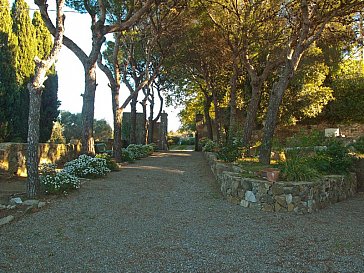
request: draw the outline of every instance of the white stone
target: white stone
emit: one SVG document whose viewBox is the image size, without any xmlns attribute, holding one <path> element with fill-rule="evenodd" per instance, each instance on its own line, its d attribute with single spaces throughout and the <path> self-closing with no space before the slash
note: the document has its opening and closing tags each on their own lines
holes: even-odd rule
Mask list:
<svg viewBox="0 0 364 273">
<path fill-rule="evenodd" d="M 249 202 L 256 203 L 257 201 L 255 196 L 253 192 L 251 191 L 246 191 L 245 196 L 245 200 Z"/>
<path fill-rule="evenodd" d="M 14 216 L 10 215 L 9 216 L 1 218 L 0 221 L 0 226 L 6 224 L 10 222 L 14 219 Z"/>
<path fill-rule="evenodd" d="M 248 206 L 249 208 L 249 202 L 245 200 L 242 200 L 240 204 L 242 206 L 247 208 Z"/>
<path fill-rule="evenodd" d="M 41 208 L 45 206 L 46 204 L 46 202 L 39 202 L 38 204 L 38 208 Z"/>
<path fill-rule="evenodd" d="M 39 200 L 35 200 L 29 199 L 31 200 L 25 200 L 23 203 L 23 205 L 30 206 L 38 206 L 38 205 L 40 201 Z"/>
<path fill-rule="evenodd" d="M 22 204 L 22 199 L 19 197 L 14 197 L 16 198 L 11 198 L 10 200 L 10 204 L 13 205 Z"/>
<path fill-rule="evenodd" d="M 284 197 L 286 198 L 286 202 L 287 204 L 291 204 L 293 199 L 293 198 L 292 194 L 288 194 Z"/>
<path fill-rule="evenodd" d="M 325 137 L 336 137 L 340 136 L 340 132 L 339 128 L 326 128 L 325 131 Z"/>
<path fill-rule="evenodd" d="M 6 209 L 7 207 L 7 205 L 0 204 L 0 209 Z"/>
</svg>

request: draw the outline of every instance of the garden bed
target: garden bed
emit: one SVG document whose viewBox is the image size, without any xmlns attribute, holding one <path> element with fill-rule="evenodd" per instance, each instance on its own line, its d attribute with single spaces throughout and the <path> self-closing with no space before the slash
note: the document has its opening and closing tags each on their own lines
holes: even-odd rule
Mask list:
<svg viewBox="0 0 364 273">
<path fill-rule="evenodd" d="M 209 152 L 205 152 L 205 156 L 217 181 L 221 186 L 221 191 L 224 196 L 229 202 L 240 205 L 244 207 L 263 211 L 280 212 L 310 213 L 346 199 L 354 195 L 357 191 L 357 179 L 355 174 L 343 175 L 327 175 L 316 181 L 302 181 L 298 182 L 286 181 L 280 181 L 273 183 L 266 180 L 246 177 L 242 174 L 244 171 L 241 166 L 236 165 L 219 161 L 214 153 Z"/>
</svg>

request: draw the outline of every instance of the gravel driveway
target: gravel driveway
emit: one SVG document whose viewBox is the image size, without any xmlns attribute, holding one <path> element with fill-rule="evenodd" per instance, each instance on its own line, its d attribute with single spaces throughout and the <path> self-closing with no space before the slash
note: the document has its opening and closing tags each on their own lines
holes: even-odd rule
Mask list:
<svg viewBox="0 0 364 273">
<path fill-rule="evenodd" d="M 0 229 L 0 272 L 272 272 L 364 272 L 364 195 L 360 194 L 355 198 L 334 205 L 317 213 L 305 215 L 260 212 L 227 203 L 221 196 L 217 185 L 201 153 L 193 152 L 169 152 L 158 154 L 124 167 L 121 171 L 109 174 L 107 178 L 87 182 L 81 190 L 65 198 L 58 199 L 42 211 L 25 217 Z"/>
</svg>

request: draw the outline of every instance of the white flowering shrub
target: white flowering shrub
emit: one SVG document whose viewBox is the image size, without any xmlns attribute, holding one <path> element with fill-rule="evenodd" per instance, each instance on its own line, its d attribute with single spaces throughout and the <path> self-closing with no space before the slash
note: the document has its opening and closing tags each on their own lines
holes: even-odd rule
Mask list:
<svg viewBox="0 0 364 273">
<path fill-rule="evenodd" d="M 76 159 L 66 163 L 63 170 L 69 174 L 78 177 L 98 177 L 103 176 L 110 172 L 110 170 L 107 166 L 107 163 L 105 159 L 101 158 L 94 158 L 90 156 L 86 155 L 81 155 Z"/>
<path fill-rule="evenodd" d="M 148 144 L 149 145 L 134 144 L 130 144 L 126 149 L 132 154 L 135 159 L 138 159 L 146 157 L 154 152 L 154 145 Z"/>
<path fill-rule="evenodd" d="M 63 170 L 59 172 L 56 171 L 56 166 L 53 164 L 42 164 L 40 167 L 40 181 L 42 190 L 47 194 L 54 194 L 65 193 L 75 189 L 80 189 L 80 182 L 78 178 L 68 173 Z"/>
</svg>

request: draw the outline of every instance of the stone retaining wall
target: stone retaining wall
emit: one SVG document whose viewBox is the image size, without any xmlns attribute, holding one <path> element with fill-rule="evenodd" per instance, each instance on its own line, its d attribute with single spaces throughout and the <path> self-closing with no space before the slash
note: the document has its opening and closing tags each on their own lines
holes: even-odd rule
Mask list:
<svg viewBox="0 0 364 273">
<path fill-rule="evenodd" d="M 278 212 L 310 213 L 316 211 L 329 205 L 346 199 L 354 195 L 357 190 L 357 180 L 355 174 L 351 174 L 347 176 L 336 175 L 324 176 L 321 181 L 313 182 L 278 182 L 272 183 L 264 180 L 242 177 L 239 173 L 243 170 L 238 166 L 218 161 L 215 154 L 211 153 L 205 153 L 206 158 L 216 179 L 221 186 L 221 191 L 224 196 L 229 202 L 243 206 L 263 211 Z"/>
<path fill-rule="evenodd" d="M 0 170 L 7 172 L 12 175 L 26 176 L 26 163 L 27 143 L 0 143 Z M 75 158 L 80 154 L 81 150 L 81 145 L 63 144 L 41 143 L 39 146 L 40 163 L 49 163 L 62 164 Z"/>
</svg>

